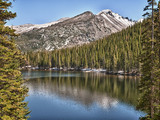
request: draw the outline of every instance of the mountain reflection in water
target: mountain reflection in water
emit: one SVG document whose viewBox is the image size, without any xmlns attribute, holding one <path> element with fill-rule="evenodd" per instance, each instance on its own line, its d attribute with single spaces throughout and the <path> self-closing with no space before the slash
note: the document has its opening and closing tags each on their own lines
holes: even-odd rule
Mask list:
<svg viewBox="0 0 160 120">
<path fill-rule="evenodd" d="M 65 101 L 69 100 L 74 101 L 78 104 L 82 105 L 83 106 L 87 109 L 94 105 L 95 103 L 100 108 L 102 109 L 109 110 L 122 104 L 128 104 L 127 107 L 131 108 L 129 109 L 134 109 L 134 107 L 137 103 L 138 94 L 138 90 L 137 89 L 139 80 L 135 77 L 113 76 L 107 75 L 100 73 L 92 73 L 70 72 L 39 72 L 33 71 L 35 72 L 23 72 L 24 76 L 24 78 L 28 78 L 30 79 L 26 84 L 29 89 L 29 97 L 34 96 L 42 96 L 45 98 L 51 98 L 52 100 L 57 97 L 59 97 L 58 99 L 64 100 Z M 133 120 L 138 120 L 138 119 L 137 115 Z M 136 112 L 136 114 L 143 115 L 142 113 Z"/>
</svg>

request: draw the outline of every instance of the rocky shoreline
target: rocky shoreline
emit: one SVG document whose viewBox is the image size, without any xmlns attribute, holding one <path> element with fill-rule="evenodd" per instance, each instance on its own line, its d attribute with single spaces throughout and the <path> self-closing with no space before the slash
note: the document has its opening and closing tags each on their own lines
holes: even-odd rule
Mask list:
<svg viewBox="0 0 160 120">
<path fill-rule="evenodd" d="M 141 76 L 140 72 L 136 71 L 128 72 L 124 72 L 123 70 L 115 71 L 109 71 L 105 69 L 100 69 L 102 68 L 98 69 L 94 68 L 95 69 L 89 68 L 64 68 L 60 67 L 60 68 L 55 67 L 51 68 L 39 67 L 26 66 L 21 68 L 22 72 L 24 70 L 39 71 L 75 71 L 88 72 L 103 73 L 110 75 L 116 75 L 131 76 Z"/>
</svg>

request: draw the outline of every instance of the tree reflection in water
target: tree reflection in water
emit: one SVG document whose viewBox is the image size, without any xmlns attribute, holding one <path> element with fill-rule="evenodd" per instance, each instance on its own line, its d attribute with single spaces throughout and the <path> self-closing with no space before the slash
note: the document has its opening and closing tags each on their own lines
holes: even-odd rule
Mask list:
<svg viewBox="0 0 160 120">
<path fill-rule="evenodd" d="M 138 93 L 138 89 L 137 89 L 139 81 L 139 79 L 135 77 L 114 76 L 102 74 L 103 73 L 79 73 L 73 72 L 75 73 L 69 72 L 57 72 L 59 73 L 51 72 L 46 73 L 48 74 L 43 74 L 39 72 L 31 72 L 33 73 L 26 72 L 23 77 L 27 77 L 31 79 L 26 83 L 30 90 L 29 94 L 34 94 L 36 93 L 34 92 L 39 92 L 35 94 L 40 94 L 47 96 L 57 95 L 64 98 L 73 100 L 82 104 L 86 106 L 86 107 L 92 105 L 93 103 L 97 103 L 100 107 L 107 109 L 111 107 L 116 105 L 119 102 L 124 102 L 131 105 L 135 106 L 137 103 Z"/>
</svg>

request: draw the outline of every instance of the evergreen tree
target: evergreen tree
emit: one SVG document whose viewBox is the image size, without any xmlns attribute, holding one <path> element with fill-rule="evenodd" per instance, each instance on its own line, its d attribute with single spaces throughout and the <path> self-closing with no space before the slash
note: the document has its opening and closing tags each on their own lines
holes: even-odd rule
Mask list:
<svg viewBox="0 0 160 120">
<path fill-rule="evenodd" d="M 9 20 L 15 17 L 17 15 L 7 10 L 11 6 L 11 2 L 8 1 L 10 0 L 0 0 L 0 120 L 23 120 L 28 118 L 26 115 L 29 113 L 26 102 L 23 102 L 27 94 L 28 90 L 26 87 L 22 86 L 23 82 L 19 68 L 23 60 L 23 58 L 19 50 L 17 50 L 13 37 L 15 36 L 14 31 L 8 27 L 5 27 L 6 20 Z"/>
<path fill-rule="evenodd" d="M 137 59 L 138 56 L 141 52 L 141 23 L 138 23 L 133 26 L 112 35 L 106 38 L 101 39 L 96 41 L 89 44 L 84 44 L 83 46 L 79 46 L 57 50 L 55 50 L 51 52 L 43 52 L 45 51 L 37 52 L 28 52 L 29 60 L 32 66 L 37 66 L 38 63 L 44 63 L 44 61 L 46 61 L 46 66 L 50 67 L 50 62 L 45 60 L 48 57 L 41 57 L 44 56 L 50 56 L 52 60 L 52 67 L 62 67 L 87 68 L 85 67 L 92 68 L 103 68 L 108 70 L 109 71 L 115 71 L 122 70 L 126 72 L 139 71 L 139 69 L 140 65 L 138 60 Z M 40 58 L 38 62 L 37 57 L 39 53 L 40 54 Z M 38 66 L 42 67 L 46 67 L 41 64 Z"/>
<path fill-rule="evenodd" d="M 158 3 L 158 9 L 156 10 L 155 21 L 155 41 L 156 39 L 155 48 L 155 57 L 156 61 L 155 65 L 156 63 L 155 68 L 155 91 L 156 95 L 155 97 L 156 101 L 155 106 L 156 111 L 155 112 L 155 117 L 156 119 L 160 119 L 160 0 Z"/>
<path fill-rule="evenodd" d="M 145 26 L 143 27 L 142 44 L 143 48 L 141 56 L 142 70 L 141 70 L 143 75 L 141 78 L 140 84 L 140 88 L 141 96 L 139 100 L 139 104 L 138 104 L 137 108 L 142 110 L 146 112 L 147 114 L 148 115 L 140 119 L 149 120 L 155 120 L 160 119 L 159 115 L 159 95 L 156 93 L 159 93 L 159 84 L 159 80 L 158 80 L 160 76 L 159 72 L 160 68 L 159 66 L 157 66 L 159 63 L 159 58 L 157 50 L 159 50 L 159 46 L 158 44 L 159 38 L 155 36 L 157 36 L 156 29 L 157 26 L 155 26 L 157 22 L 156 20 L 157 12 L 155 8 L 154 9 L 155 1 L 156 0 L 148 0 L 148 4 L 145 8 L 145 9 L 143 10 L 148 11 L 143 15 L 147 16 L 147 17 L 144 21 L 142 26 Z M 148 10 L 149 10 L 153 11 L 150 13 L 149 14 Z"/>
</svg>

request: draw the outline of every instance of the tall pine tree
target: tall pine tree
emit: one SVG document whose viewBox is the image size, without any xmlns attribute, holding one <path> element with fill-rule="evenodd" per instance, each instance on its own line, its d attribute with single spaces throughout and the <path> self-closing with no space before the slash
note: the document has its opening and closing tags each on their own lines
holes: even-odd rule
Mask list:
<svg viewBox="0 0 160 120">
<path fill-rule="evenodd" d="M 156 11 L 155 18 L 155 37 L 156 41 L 155 48 L 156 61 L 155 65 L 156 63 L 155 68 L 155 90 L 156 94 L 155 99 L 156 97 L 155 110 L 156 108 L 155 117 L 156 119 L 160 119 L 160 0 L 158 3 L 158 7 Z"/>
<path fill-rule="evenodd" d="M 11 1 L 10 3 L 9 0 L 0 0 L 0 120 L 24 120 L 28 118 L 27 115 L 29 113 L 26 102 L 23 102 L 27 94 L 28 90 L 26 87 L 22 86 L 23 82 L 19 68 L 23 60 L 23 56 L 22 58 L 20 51 L 16 48 L 13 37 L 15 36 L 14 31 L 8 27 L 5 26 L 6 21 L 11 19 L 15 17 L 17 15 L 16 14 L 9 11 L 8 10 L 11 5 Z"/>
<path fill-rule="evenodd" d="M 157 19 L 156 21 L 157 12 L 155 8 L 154 7 L 156 4 L 155 0 L 148 0 L 148 4 L 145 8 L 144 10 L 147 11 L 144 15 L 148 17 L 144 20 L 142 27 L 143 26 L 142 44 L 143 48 L 142 52 L 141 57 L 142 68 L 141 71 L 143 75 L 141 78 L 140 85 L 141 96 L 139 100 L 139 104 L 138 104 L 137 108 L 142 110 L 146 112 L 147 114 L 148 115 L 144 117 L 141 119 L 148 120 L 155 120 L 159 119 L 159 98 L 157 93 L 159 89 L 160 88 L 156 85 L 159 84 L 159 80 L 158 80 L 160 76 L 159 71 L 160 67 L 156 65 L 160 64 L 159 63 L 159 56 L 158 58 L 159 52 L 156 51 L 159 51 L 158 43 L 159 39 L 157 36 L 158 32 L 156 32 L 156 28 L 159 29 L 159 27 L 157 28 L 156 24 L 158 21 Z M 151 10 L 151 12 L 147 12 L 150 10 Z"/>
</svg>

